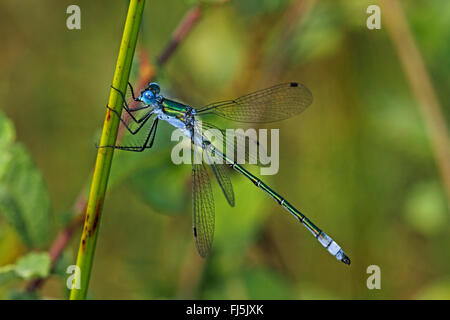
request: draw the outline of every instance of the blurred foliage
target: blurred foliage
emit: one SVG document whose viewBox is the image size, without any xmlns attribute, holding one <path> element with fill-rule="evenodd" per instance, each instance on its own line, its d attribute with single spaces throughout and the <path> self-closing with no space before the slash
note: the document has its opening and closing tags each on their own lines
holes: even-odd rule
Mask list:
<svg viewBox="0 0 450 320">
<path fill-rule="evenodd" d="M 31 253 L 22 257 L 18 260 L 15 267 L 15 271 L 17 275 L 27 280 L 40 277 L 45 277 L 49 275 L 50 267 L 50 256 L 46 253 Z"/>
<path fill-rule="evenodd" d="M 27 246 L 42 246 L 48 238 L 50 226 L 50 200 L 43 180 L 41 174 L 35 166 L 30 156 L 22 144 L 14 142 L 14 129 L 10 121 L 0 111 L 0 140 L 2 140 L 0 151 L 2 155 L 0 162 L 0 211 L 7 222 L 15 228 Z"/>
<path fill-rule="evenodd" d="M 370 31 L 366 28 L 366 8 L 372 1 L 303 1 L 312 5 L 301 15 L 292 17 L 296 1 L 245 1 L 201 1 L 206 4 L 199 22 L 158 75 L 163 94 L 196 106 L 234 97 L 283 81 L 300 81 L 311 89 L 315 103 L 300 117 L 267 126 L 280 129 L 280 169 L 277 175 L 262 178 L 339 242 L 353 260 L 349 268 L 337 262 L 285 211 L 241 176 L 230 172 L 236 196 L 236 207 L 230 208 L 217 184 L 213 182 L 216 210 L 216 236 L 211 255 L 203 261 L 196 253 L 191 233 L 190 166 L 171 163 L 171 127 L 160 122 L 153 149 L 143 153 L 115 152 L 90 288 L 91 297 L 135 299 L 183 298 L 222 299 L 405 299 L 449 298 L 450 242 L 448 205 L 420 113 L 382 21 L 382 30 Z M 11 0 L 0 3 L 0 24 L 4 30 L 15 30 L 5 39 L 1 57 L 0 93 L 3 111 L 0 115 L 0 274 L 0 298 L 38 298 L 5 281 L 19 278 L 15 266 L 24 265 L 24 275 L 42 275 L 49 271 L 45 255 L 19 257 L 34 248 L 46 248 L 62 224 L 51 223 L 52 219 L 66 223 L 73 213 L 71 206 L 82 188 L 89 183 L 96 152 L 95 145 L 103 118 L 126 10 L 126 2 L 99 3 L 87 1 L 46 1 L 31 11 L 26 4 Z M 450 24 L 448 3 L 436 0 L 401 1 L 449 123 L 450 49 Z M 147 3 L 140 41 L 155 62 L 183 15 L 197 1 L 154 1 Z M 79 243 L 78 231 L 41 292 L 47 297 L 66 298 L 65 270 L 74 260 Z M 68 31 L 65 26 L 65 8 L 77 3 L 82 9 L 82 30 Z M 381 291 L 366 289 L 366 267 L 374 263 L 381 267 Z M 131 83 L 135 83 L 139 72 L 136 58 Z M 251 172 L 259 174 L 257 167 L 248 167 Z"/>
<path fill-rule="evenodd" d="M 426 286 L 420 290 L 420 292 L 413 298 L 417 299 L 421 299 L 444 300 L 449 300 L 450 298 L 450 281 L 447 279 L 445 279 L 440 281 L 436 281 L 436 282 Z"/>
<path fill-rule="evenodd" d="M 418 231 L 429 237 L 437 236 L 441 232 L 446 230 L 448 225 L 448 216 L 446 210 L 446 201 L 439 184 L 436 180 L 432 182 L 421 183 L 412 187 L 409 195 L 407 195 L 405 206 L 405 219 Z"/>
<path fill-rule="evenodd" d="M 48 276 L 50 272 L 50 266 L 51 264 L 49 255 L 46 253 L 38 253 L 32 252 L 24 256 L 23 256 L 17 260 L 16 264 L 12 265 L 7 265 L 0 267 L 0 284 L 4 284 L 11 281 L 21 279 L 25 280 L 29 280 Z"/>
</svg>

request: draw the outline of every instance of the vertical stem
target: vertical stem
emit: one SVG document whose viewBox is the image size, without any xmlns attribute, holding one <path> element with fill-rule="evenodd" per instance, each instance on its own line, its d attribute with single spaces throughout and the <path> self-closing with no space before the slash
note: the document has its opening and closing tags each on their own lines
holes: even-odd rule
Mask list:
<svg viewBox="0 0 450 320">
<path fill-rule="evenodd" d="M 440 174 L 443 186 L 445 188 L 448 201 L 450 201 L 450 141 L 444 115 L 422 57 L 410 30 L 402 7 L 398 0 L 381 1 L 388 33 L 393 43 L 398 55 L 411 89 L 418 102 L 418 106 L 425 124 L 434 154 L 437 168 Z M 446 203 L 450 206 L 450 202 Z"/>
<path fill-rule="evenodd" d="M 114 148 L 99 148 L 98 151 L 86 212 L 84 225 L 76 264 L 80 273 L 76 275 L 79 281 L 74 281 L 70 296 L 71 300 L 85 299 L 88 287 L 98 233 L 98 229 L 100 221 L 102 208 L 112 161 Z M 129 6 L 115 71 L 113 81 L 113 86 L 125 93 L 137 40 L 145 0 L 131 0 Z M 106 109 L 106 115 L 100 142 L 100 146 L 109 145 L 114 145 L 116 140 L 119 124 L 119 118 L 111 113 L 109 109 Z M 108 106 L 121 114 L 122 108 L 122 101 L 119 93 L 115 90 L 111 88 L 108 102 Z M 79 288 L 75 287 L 79 282 Z"/>
</svg>

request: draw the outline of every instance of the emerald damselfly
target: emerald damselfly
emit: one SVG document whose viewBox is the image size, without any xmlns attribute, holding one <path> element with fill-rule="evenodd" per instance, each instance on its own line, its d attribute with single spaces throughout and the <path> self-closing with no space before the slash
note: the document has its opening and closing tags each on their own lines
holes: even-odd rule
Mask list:
<svg viewBox="0 0 450 320">
<path fill-rule="evenodd" d="M 132 135 L 137 134 L 149 120 L 153 119 L 151 126 L 142 144 L 133 146 L 119 145 L 102 146 L 128 151 L 141 152 L 152 147 L 154 141 L 159 119 L 163 120 L 182 131 L 191 141 L 192 150 L 199 148 L 206 152 L 207 157 L 221 158 L 224 164 L 207 161 L 228 202 L 232 207 L 235 203 L 234 193 L 231 182 L 224 168 L 227 165 L 244 176 L 259 188 L 264 191 L 308 229 L 326 250 L 340 261 L 350 265 L 350 260 L 338 244 L 318 227 L 308 218 L 270 187 L 235 161 L 234 157 L 224 153 L 211 142 L 204 131 L 212 128 L 221 129 L 198 119 L 205 115 L 215 115 L 229 120 L 241 122 L 267 123 L 283 120 L 298 114 L 305 110 L 313 102 L 312 94 L 304 85 L 294 82 L 281 84 L 246 95 L 236 99 L 213 103 L 197 109 L 190 106 L 167 98 L 160 94 L 160 87 L 157 83 L 151 82 L 141 92 L 136 98 L 132 85 L 128 83 L 134 101 L 141 104 L 137 107 L 130 108 L 123 92 L 113 87 L 113 89 L 119 92 L 123 100 L 123 108 L 137 125 L 137 129 L 132 129 L 123 118 L 119 118 Z M 192 172 L 193 232 L 197 250 L 202 257 L 206 257 L 212 246 L 214 233 L 215 211 L 212 191 L 207 168 L 204 162 L 196 163 L 193 150 L 192 155 Z M 119 117 L 119 113 L 108 107 L 112 111 Z M 135 116 L 140 113 L 139 117 Z"/>
</svg>

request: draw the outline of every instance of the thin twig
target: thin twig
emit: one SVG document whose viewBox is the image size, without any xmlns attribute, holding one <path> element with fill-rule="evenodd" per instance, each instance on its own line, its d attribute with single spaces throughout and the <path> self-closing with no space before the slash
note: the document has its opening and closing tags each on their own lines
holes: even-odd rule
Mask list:
<svg viewBox="0 0 450 320">
<path fill-rule="evenodd" d="M 165 64 L 169 58 L 177 48 L 181 42 L 187 35 L 191 31 L 193 27 L 200 18 L 201 17 L 202 9 L 200 3 L 187 12 L 183 19 L 177 28 L 174 32 L 171 39 L 164 50 L 157 60 L 159 65 Z"/>
</svg>

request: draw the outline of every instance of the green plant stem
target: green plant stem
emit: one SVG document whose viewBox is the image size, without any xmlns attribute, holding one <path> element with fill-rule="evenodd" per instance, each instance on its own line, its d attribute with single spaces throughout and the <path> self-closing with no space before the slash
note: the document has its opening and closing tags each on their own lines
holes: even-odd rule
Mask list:
<svg viewBox="0 0 450 320">
<path fill-rule="evenodd" d="M 78 300 L 86 298 L 97 238 L 102 209 L 113 156 L 114 149 L 110 148 L 100 148 L 99 147 L 85 216 L 85 220 L 76 264 L 80 273 L 76 275 L 76 280 L 74 281 L 70 296 L 70 300 Z M 125 93 L 136 45 L 145 0 L 131 0 L 129 6 L 125 25 L 112 85 Z M 106 109 L 106 115 L 100 141 L 100 145 L 114 145 L 117 137 L 119 122 L 119 118 L 112 113 L 109 109 Z M 121 114 L 122 108 L 122 102 L 120 94 L 116 90 L 111 89 L 108 102 L 108 106 Z M 78 281 L 79 288 L 76 287 Z"/>
</svg>

